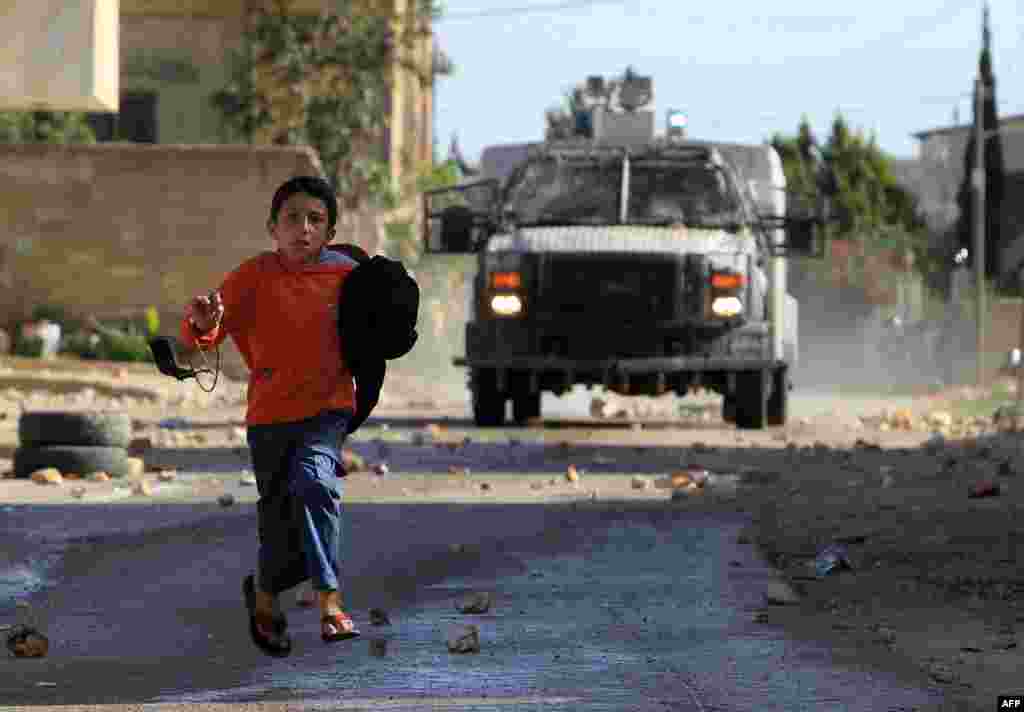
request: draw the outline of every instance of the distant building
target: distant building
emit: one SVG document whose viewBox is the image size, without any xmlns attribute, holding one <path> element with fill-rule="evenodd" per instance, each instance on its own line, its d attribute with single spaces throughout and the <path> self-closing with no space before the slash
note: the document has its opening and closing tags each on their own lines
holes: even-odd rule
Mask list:
<svg viewBox="0 0 1024 712">
<path fill-rule="evenodd" d="M 248 16 L 262 4 L 257 0 L 120 0 L 120 71 L 121 92 L 120 111 L 116 114 L 92 114 L 89 119 L 100 140 L 172 144 L 225 143 L 230 136 L 209 98 L 229 80 L 229 51 L 240 48 Z M 420 82 L 412 73 L 396 65 L 391 69 L 390 124 L 385 141 L 393 175 L 398 181 L 409 167 L 432 160 L 432 86 Z M 316 13 L 331 5 L 330 0 L 294 0 L 291 7 L 299 13 Z M 430 67 L 434 57 L 433 41 L 427 36 L 413 54 L 422 67 Z M 402 11 L 414 0 L 391 0 Z"/>
</svg>

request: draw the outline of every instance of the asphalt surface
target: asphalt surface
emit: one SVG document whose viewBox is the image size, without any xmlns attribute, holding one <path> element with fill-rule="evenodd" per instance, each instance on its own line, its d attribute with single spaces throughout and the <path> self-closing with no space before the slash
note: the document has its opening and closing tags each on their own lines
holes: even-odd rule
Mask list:
<svg viewBox="0 0 1024 712">
<path fill-rule="evenodd" d="M 837 660 L 820 644 L 788 639 L 777 629 L 753 621 L 772 574 L 749 547 L 735 543 L 744 516 L 687 511 L 659 503 L 629 506 L 454 505 L 450 504 L 347 504 L 347 602 L 365 637 L 325 647 L 312 611 L 288 609 L 297 652 L 284 662 L 263 657 L 248 641 L 239 583 L 254 561 L 255 513 L 252 504 L 223 510 L 213 505 L 121 505 L 17 508 L 0 513 L 0 532 L 9 543 L 13 532 L 33 531 L 32 550 L 49 552 L 35 567 L 58 588 L 37 592 L 35 613 L 51 640 L 50 656 L 39 660 L 7 660 L 0 668 L 0 699 L 11 705 L 73 705 L 158 702 L 242 703 L 284 701 L 337 709 L 380 709 L 749 710 L 911 710 L 937 699 L 933 693 L 883 673 Z M 449 655 L 444 641 L 450 624 L 467 622 L 480 627 L 480 654 Z M 452 603 L 465 590 L 493 591 L 496 602 L 487 615 L 460 615 Z M 375 605 L 390 611 L 392 626 L 371 627 L 366 612 Z M 451 543 L 469 544 L 469 551 L 451 552 Z M 14 611 L 8 604 L 0 620 L 9 622 Z"/>
</svg>

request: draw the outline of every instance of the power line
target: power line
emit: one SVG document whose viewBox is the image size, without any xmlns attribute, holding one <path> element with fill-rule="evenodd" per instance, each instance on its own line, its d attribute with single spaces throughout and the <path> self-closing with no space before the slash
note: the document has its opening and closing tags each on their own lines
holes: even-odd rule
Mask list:
<svg viewBox="0 0 1024 712">
<path fill-rule="evenodd" d="M 626 0 L 576 0 L 565 2 L 490 9 L 449 13 L 444 13 L 436 22 L 445 22 L 450 20 L 475 19 L 520 15 L 534 13 L 547 13 L 584 8 L 601 5 L 624 5 Z"/>
</svg>

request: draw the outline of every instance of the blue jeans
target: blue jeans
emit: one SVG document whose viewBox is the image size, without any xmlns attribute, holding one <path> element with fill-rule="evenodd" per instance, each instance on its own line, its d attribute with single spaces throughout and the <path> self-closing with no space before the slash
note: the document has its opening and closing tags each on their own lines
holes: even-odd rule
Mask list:
<svg viewBox="0 0 1024 712">
<path fill-rule="evenodd" d="M 341 463 L 340 450 L 352 412 L 347 410 L 330 410 L 303 421 L 249 426 L 247 434 L 260 499 L 258 503 L 259 559 L 258 583 L 261 590 L 276 595 L 311 578 L 314 589 L 322 591 L 340 590 L 340 554 L 342 539 L 341 501 L 344 471 Z"/>
</svg>

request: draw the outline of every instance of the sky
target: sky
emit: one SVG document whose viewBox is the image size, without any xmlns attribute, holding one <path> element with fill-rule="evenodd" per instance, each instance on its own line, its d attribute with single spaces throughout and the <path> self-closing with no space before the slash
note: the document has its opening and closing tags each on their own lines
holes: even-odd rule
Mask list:
<svg viewBox="0 0 1024 712">
<path fill-rule="evenodd" d="M 440 157 L 445 159 L 453 132 L 466 158 L 475 163 L 483 147 L 498 143 L 540 140 L 543 136 L 545 110 L 559 104 L 567 91 L 588 75 L 619 76 L 627 66 L 653 78 L 656 121 L 660 132 L 669 108 L 686 112 L 690 136 L 700 139 L 759 143 L 777 132 L 793 135 L 803 115 L 823 141 L 838 110 L 853 127 L 875 135 L 881 148 L 896 158 L 912 158 L 918 153 L 914 132 L 952 125 L 957 108 L 961 123 L 972 120 L 971 93 L 981 42 L 982 0 L 862 0 L 858 3 L 802 0 L 687 2 L 676 0 L 448 0 L 435 27 L 435 41 L 456 66 L 454 76 L 440 78 L 435 88 L 434 131 Z M 993 64 L 999 115 L 1024 114 L 1024 8 L 1019 0 L 989 0 Z"/>
</svg>

